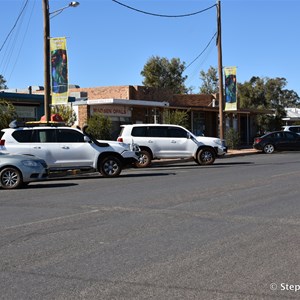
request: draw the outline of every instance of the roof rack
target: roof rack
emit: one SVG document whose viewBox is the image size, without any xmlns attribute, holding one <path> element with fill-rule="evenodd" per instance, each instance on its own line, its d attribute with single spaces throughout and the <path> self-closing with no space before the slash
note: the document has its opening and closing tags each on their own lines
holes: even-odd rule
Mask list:
<svg viewBox="0 0 300 300">
<path fill-rule="evenodd" d="M 47 121 L 33 121 L 23 122 L 15 120 L 14 120 L 9 124 L 9 128 L 29 127 L 44 126 L 54 127 L 61 126 L 66 126 L 65 122 L 51 121 L 45 122 Z"/>
</svg>

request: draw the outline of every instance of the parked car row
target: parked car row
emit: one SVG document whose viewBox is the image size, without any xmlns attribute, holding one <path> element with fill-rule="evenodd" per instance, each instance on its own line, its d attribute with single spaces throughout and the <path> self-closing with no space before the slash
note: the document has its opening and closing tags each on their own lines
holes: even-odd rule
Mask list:
<svg viewBox="0 0 300 300">
<path fill-rule="evenodd" d="M 105 177 L 118 177 L 125 166 L 132 165 L 139 167 L 148 167 L 154 158 L 193 158 L 198 164 L 203 165 L 213 164 L 216 157 L 224 155 L 227 150 L 225 143 L 217 138 L 197 137 L 183 127 L 175 125 L 149 124 L 127 125 L 122 128 L 118 141 L 100 141 L 95 139 L 86 132 L 84 127 L 82 131 L 76 128 L 70 128 L 54 122 L 50 124 L 36 123 L 26 125 L 13 121 L 9 128 L 1 130 L 3 134 L 0 141 L 0 153 L 2 153 L 0 163 L 0 187 L 10 189 L 17 188 L 32 181 L 45 179 L 48 172 L 55 172 L 71 170 L 90 171 L 97 171 Z"/>
</svg>

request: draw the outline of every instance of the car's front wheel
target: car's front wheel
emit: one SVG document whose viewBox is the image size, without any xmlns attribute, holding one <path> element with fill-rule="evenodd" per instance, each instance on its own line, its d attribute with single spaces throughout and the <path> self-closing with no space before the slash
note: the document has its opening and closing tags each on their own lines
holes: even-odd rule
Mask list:
<svg viewBox="0 0 300 300">
<path fill-rule="evenodd" d="M 150 153 L 149 152 L 145 150 L 141 150 L 140 153 L 139 159 L 135 164 L 135 166 L 139 168 L 143 168 L 148 167 L 151 163 L 151 158 L 152 158 Z"/>
<path fill-rule="evenodd" d="M 109 156 L 100 161 L 99 166 L 99 170 L 101 174 L 105 177 L 115 177 L 120 175 L 122 168 L 122 164 L 120 160 L 116 157 L 112 156 Z"/>
<path fill-rule="evenodd" d="M 267 154 L 270 154 L 274 152 L 275 150 L 275 149 L 274 145 L 270 144 L 266 144 L 263 149 L 263 152 Z"/>
<path fill-rule="evenodd" d="M 23 183 L 21 172 L 17 169 L 12 167 L 6 167 L 8 168 L 4 168 L 0 173 L 0 186 L 5 189 L 15 189 L 21 187 Z"/>
<path fill-rule="evenodd" d="M 215 159 L 215 154 L 213 149 L 208 148 L 204 148 L 200 150 L 199 149 L 197 156 L 196 162 L 200 165 L 210 165 L 214 163 Z"/>
</svg>

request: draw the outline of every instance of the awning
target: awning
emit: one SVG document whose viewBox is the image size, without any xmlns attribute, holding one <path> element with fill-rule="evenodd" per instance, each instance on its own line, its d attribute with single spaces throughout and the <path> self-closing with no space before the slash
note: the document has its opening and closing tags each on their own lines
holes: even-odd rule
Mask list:
<svg viewBox="0 0 300 300">
<path fill-rule="evenodd" d="M 169 107 L 169 103 L 167 102 L 154 101 L 140 100 L 117 99 L 116 99 L 111 98 L 107 99 L 101 99 L 87 100 L 87 104 L 90 105 L 119 105 L 138 106 L 157 107 Z"/>
</svg>

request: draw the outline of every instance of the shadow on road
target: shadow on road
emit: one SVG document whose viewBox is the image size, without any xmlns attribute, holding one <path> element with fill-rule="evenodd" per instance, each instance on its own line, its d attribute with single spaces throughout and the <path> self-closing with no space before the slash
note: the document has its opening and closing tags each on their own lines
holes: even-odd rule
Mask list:
<svg viewBox="0 0 300 300">
<path fill-rule="evenodd" d="M 61 183 L 57 182 L 53 183 L 51 178 L 51 180 L 47 180 L 37 184 L 38 183 L 32 183 L 24 187 L 26 189 L 33 189 L 54 188 L 58 188 L 69 187 L 76 186 L 79 184 L 73 183 Z M 68 179 L 70 178 L 60 178 L 60 180 L 63 180 Z"/>
</svg>

